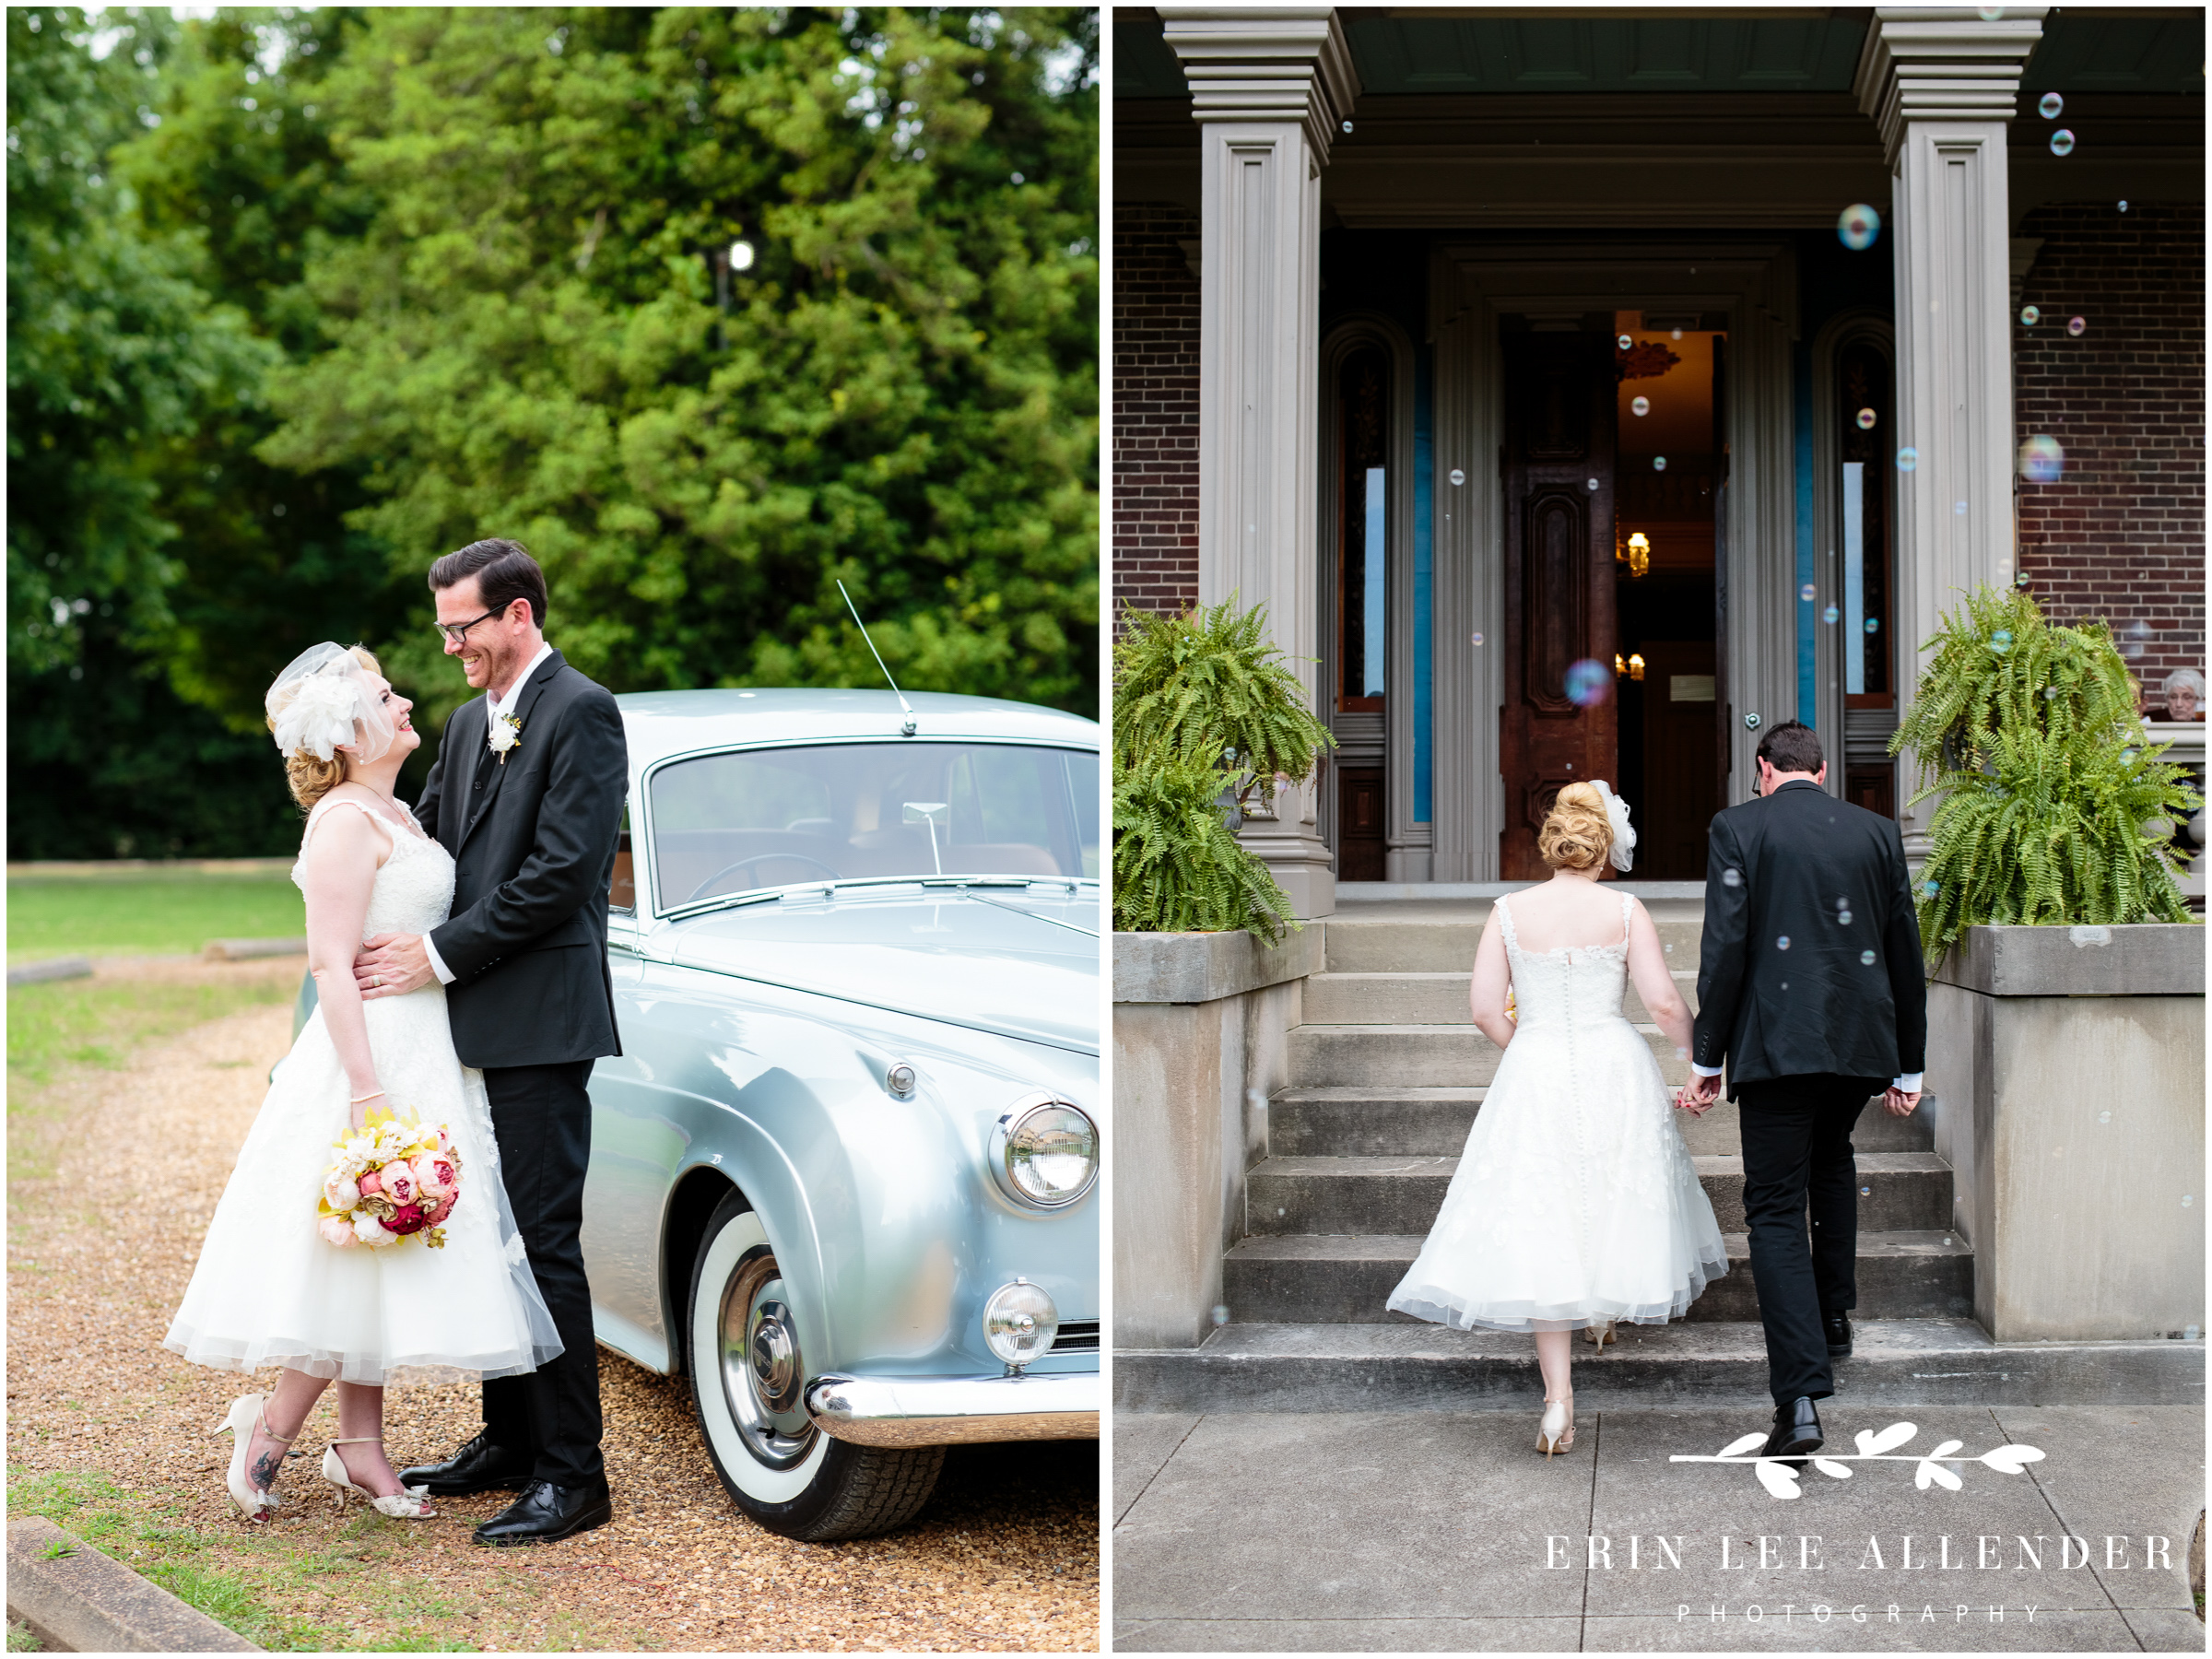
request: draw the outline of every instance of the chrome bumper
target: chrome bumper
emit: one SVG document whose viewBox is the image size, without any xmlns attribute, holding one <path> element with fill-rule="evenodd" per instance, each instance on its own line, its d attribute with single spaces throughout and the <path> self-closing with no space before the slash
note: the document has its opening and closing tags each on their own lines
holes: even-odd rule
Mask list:
<svg viewBox="0 0 2212 1659">
<path fill-rule="evenodd" d="M 809 1418 L 828 1435 L 858 1444 L 894 1447 L 1032 1440 L 1099 1438 L 1101 1391 L 1099 1372 L 957 1378 L 859 1378 L 833 1375 L 815 1380 L 804 1392 Z"/>
</svg>

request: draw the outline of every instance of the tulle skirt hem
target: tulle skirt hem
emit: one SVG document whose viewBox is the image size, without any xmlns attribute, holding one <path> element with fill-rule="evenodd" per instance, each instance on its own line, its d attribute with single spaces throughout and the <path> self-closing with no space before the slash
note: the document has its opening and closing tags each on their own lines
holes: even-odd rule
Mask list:
<svg viewBox="0 0 2212 1659">
<path fill-rule="evenodd" d="M 1488 1330 L 1516 1334 L 1577 1330 L 1602 1324 L 1663 1324 L 1682 1317 L 1705 1288 L 1729 1270 L 1725 1256 L 1698 1261 L 1666 1300 L 1629 1301 L 1599 1295 L 1587 1296 L 1571 1304 L 1538 1305 L 1525 1300 L 1483 1300 L 1464 1296 L 1434 1284 L 1402 1284 L 1386 1301 L 1388 1310 L 1458 1330 Z"/>
<path fill-rule="evenodd" d="M 162 1345 L 190 1363 L 225 1371 L 249 1372 L 280 1366 L 319 1378 L 368 1386 L 418 1387 L 475 1382 L 531 1372 L 563 1352 L 559 1342 L 524 1350 L 469 1355 L 427 1353 L 394 1357 L 381 1353 L 342 1352 L 293 1338 L 268 1336 L 247 1341 L 219 1338 L 172 1328 Z"/>
</svg>

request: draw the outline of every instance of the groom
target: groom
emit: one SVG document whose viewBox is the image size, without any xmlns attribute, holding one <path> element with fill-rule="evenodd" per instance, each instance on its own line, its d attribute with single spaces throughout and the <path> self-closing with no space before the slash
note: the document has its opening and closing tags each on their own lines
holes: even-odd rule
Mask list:
<svg viewBox="0 0 2212 1659">
<path fill-rule="evenodd" d="M 1849 1310 L 1855 1306 L 1856 1177 L 1850 1135 L 1867 1098 L 1880 1092 L 1891 1115 L 1908 1116 L 1920 1101 L 1926 1022 L 1920 939 L 1900 831 L 1894 821 L 1828 795 L 1821 746 L 1815 731 L 1793 720 L 1772 728 L 1757 746 L 1758 799 L 1722 811 L 1712 821 L 1691 1080 L 1681 1103 L 1699 1115 L 1719 1100 L 1724 1062 L 1739 1111 L 1751 1267 L 1767 1344 L 1775 1419 L 1763 1455 L 1806 1455 L 1823 1443 L 1815 1401 L 1833 1394 L 1832 1359 L 1852 1352 Z"/>
<path fill-rule="evenodd" d="M 373 938 L 355 964 L 364 1000 L 403 994 L 435 981 L 445 982 L 454 1047 L 464 1065 L 482 1068 L 505 1187 L 529 1262 L 565 1351 L 533 1372 L 483 1382 L 483 1431 L 444 1463 L 406 1469 L 401 1479 L 441 1496 L 520 1488 L 518 1500 L 475 1530 L 477 1544 L 510 1545 L 555 1540 L 606 1523 L 612 1505 L 599 1443 L 602 1427 L 592 1308 L 579 1239 L 592 1111 L 586 1087 L 595 1058 L 620 1053 L 606 957 L 606 903 L 628 778 L 625 734 L 615 699 L 546 643 L 547 587 L 541 568 L 518 542 L 487 538 L 436 560 L 429 575 L 446 654 L 459 657 L 469 685 L 484 692 L 450 717 L 416 815 L 457 863 L 451 919 L 429 934 Z"/>
</svg>

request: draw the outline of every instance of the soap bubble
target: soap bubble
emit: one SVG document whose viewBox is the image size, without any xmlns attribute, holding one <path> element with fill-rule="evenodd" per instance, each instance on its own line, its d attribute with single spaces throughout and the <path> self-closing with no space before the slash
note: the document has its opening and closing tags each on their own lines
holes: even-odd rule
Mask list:
<svg viewBox="0 0 2212 1659">
<path fill-rule="evenodd" d="M 1977 16 L 1984 22 L 1995 22 L 2002 18 L 2004 9 L 2000 6 L 1978 6 Z"/>
<path fill-rule="evenodd" d="M 1865 619 L 1864 631 L 1870 635 L 1877 633 L 1880 627 L 1878 618 L 1870 617 Z"/>
<path fill-rule="evenodd" d="M 1785 951 L 1790 948 L 1790 940 L 1787 935 L 1778 936 L 1777 948 Z"/>
<path fill-rule="evenodd" d="M 1226 1304 L 1216 1304 L 1212 1310 L 1212 1323 L 1217 1328 L 1224 1325 L 1229 1322 L 1230 1311 Z"/>
<path fill-rule="evenodd" d="M 1649 398 L 1640 395 L 1633 399 L 1630 406 L 1632 414 L 1640 418 L 1649 414 L 1651 406 Z"/>
<path fill-rule="evenodd" d="M 1814 584 L 1808 582 L 1801 586 L 1800 596 L 1802 601 L 1809 603 L 1816 598 L 1816 589 Z"/>
<path fill-rule="evenodd" d="M 1860 1190 L 1861 1195 L 1870 1195 L 1871 1192 L 1870 1186 L 1866 1185 L 1863 1185 Z"/>
<path fill-rule="evenodd" d="M 1919 458 L 1917 449 L 1912 446 L 1906 446 L 1898 452 L 1896 461 L 1898 471 L 1911 473 L 1916 468 Z"/>
<path fill-rule="evenodd" d="M 1351 121 L 1346 119 L 1341 124 L 1343 133 L 1351 134 L 1355 127 Z"/>
<path fill-rule="evenodd" d="M 1742 877 L 1740 871 L 1733 867 L 1724 870 L 1722 877 L 1723 885 L 1733 889 L 1741 885 Z"/>
<path fill-rule="evenodd" d="M 1667 463 L 1665 455 L 1653 456 L 1653 471 L 1664 472 L 1666 468 Z"/>
<path fill-rule="evenodd" d="M 2050 483 L 2057 480 L 2063 473 L 2065 457 L 2063 448 L 2053 436 L 2039 434 L 2025 441 L 2020 447 L 2018 467 L 2021 477 L 2034 483 Z"/>
<path fill-rule="evenodd" d="M 1683 337 L 1683 330 L 1677 326 L 1671 331 L 1671 338 L 1675 341 L 1680 341 Z"/>
<path fill-rule="evenodd" d="M 2045 700 L 2054 700 L 2058 694 L 2056 686 L 2047 685 L 2043 688 L 2041 695 Z"/>
<path fill-rule="evenodd" d="M 1843 245 L 1853 251 L 1863 251 L 1875 241 L 1880 230 L 1881 219 L 1877 211 L 1867 204 L 1855 204 L 1843 210 L 1838 220 L 1838 235 Z"/>
<path fill-rule="evenodd" d="M 1484 642 L 1484 634 L 1477 630 L 1471 635 L 1471 642 L 1474 646 L 1480 647 Z"/>
<path fill-rule="evenodd" d="M 1454 487 L 1464 485 L 1465 477 L 1464 470 L 1454 467 L 1448 474 L 1449 480 Z"/>
<path fill-rule="evenodd" d="M 1872 966 L 1876 959 L 1876 952 L 1870 948 L 1862 951 L 1860 958 L 1862 965 Z"/>
<path fill-rule="evenodd" d="M 2128 203 L 2124 200 L 2121 200 L 2118 204 L 2118 209 L 2121 213 L 2124 213 L 2128 211 Z"/>
<path fill-rule="evenodd" d="M 2069 335 L 2079 337 L 2086 330 L 2086 319 L 2077 315 L 2069 319 L 2066 326 Z"/>
<path fill-rule="evenodd" d="M 1831 603 L 1825 607 L 1822 613 L 1822 618 L 1825 623 L 1832 625 L 1838 621 L 1840 615 L 1839 607 Z"/>
<path fill-rule="evenodd" d="M 2021 325 L 2025 327 L 2032 327 L 2040 322 L 2041 316 L 2039 308 L 2030 305 L 2022 308 L 2019 318 Z"/>
<path fill-rule="evenodd" d="M 1565 676 L 1565 690 L 1569 699 L 1579 707 L 1589 708 L 1604 701 L 1610 694 L 1613 679 L 1609 666 L 1592 659 L 1582 659 L 1571 665 Z"/>
<path fill-rule="evenodd" d="M 1924 895 L 1931 898 L 1936 895 L 1939 890 L 1939 883 L 1934 880 L 1927 880 L 1923 885 Z"/>
<path fill-rule="evenodd" d="M 1877 422 L 1877 413 L 1871 407 L 1865 407 L 1858 411 L 1856 418 L 1857 424 L 1861 429 L 1872 429 Z"/>
<path fill-rule="evenodd" d="M 2053 154 L 2063 157 L 2070 153 L 2075 147 L 2075 138 L 2069 128 L 2060 128 L 2052 135 L 2049 147 Z"/>
<path fill-rule="evenodd" d="M 2053 91 L 2043 94 L 2038 104 L 2039 113 L 2046 120 L 2055 119 L 2063 112 L 2064 100 L 2059 93 Z"/>
<path fill-rule="evenodd" d="M 1586 488 L 1593 493 L 1600 488 L 1600 482 L 1595 477 L 1586 480 Z"/>
<path fill-rule="evenodd" d="M 1633 342 L 1631 336 L 1625 333 L 1618 336 L 1617 345 L 1621 351 L 1626 351 L 1631 348 Z"/>
<path fill-rule="evenodd" d="M 2000 629 L 1993 632 L 1989 643 L 1993 653 L 2000 655 L 2008 653 L 2012 646 L 2013 638 L 2008 629 Z"/>
<path fill-rule="evenodd" d="M 2100 1123 L 2109 1123 L 2111 1120 L 2111 1113 L 2109 1110 L 2100 1112 L 2099 1118 Z"/>
<path fill-rule="evenodd" d="M 1954 502 L 1954 514 L 1963 516 L 1967 511 L 1967 504 L 1963 500 Z"/>
<path fill-rule="evenodd" d="M 1847 909 L 1839 910 L 1838 918 L 1839 924 L 1847 926 L 1852 923 L 1853 913 Z"/>
</svg>

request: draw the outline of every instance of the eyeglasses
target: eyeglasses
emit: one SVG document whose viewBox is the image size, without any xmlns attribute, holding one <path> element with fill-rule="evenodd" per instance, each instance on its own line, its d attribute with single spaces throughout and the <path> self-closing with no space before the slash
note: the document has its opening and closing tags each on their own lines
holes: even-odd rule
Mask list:
<svg viewBox="0 0 2212 1659">
<path fill-rule="evenodd" d="M 467 631 L 484 620 L 501 615 L 507 607 L 501 606 L 489 609 L 467 622 L 459 624 L 433 623 L 436 628 L 447 641 L 455 644 L 465 644 Z"/>
</svg>

